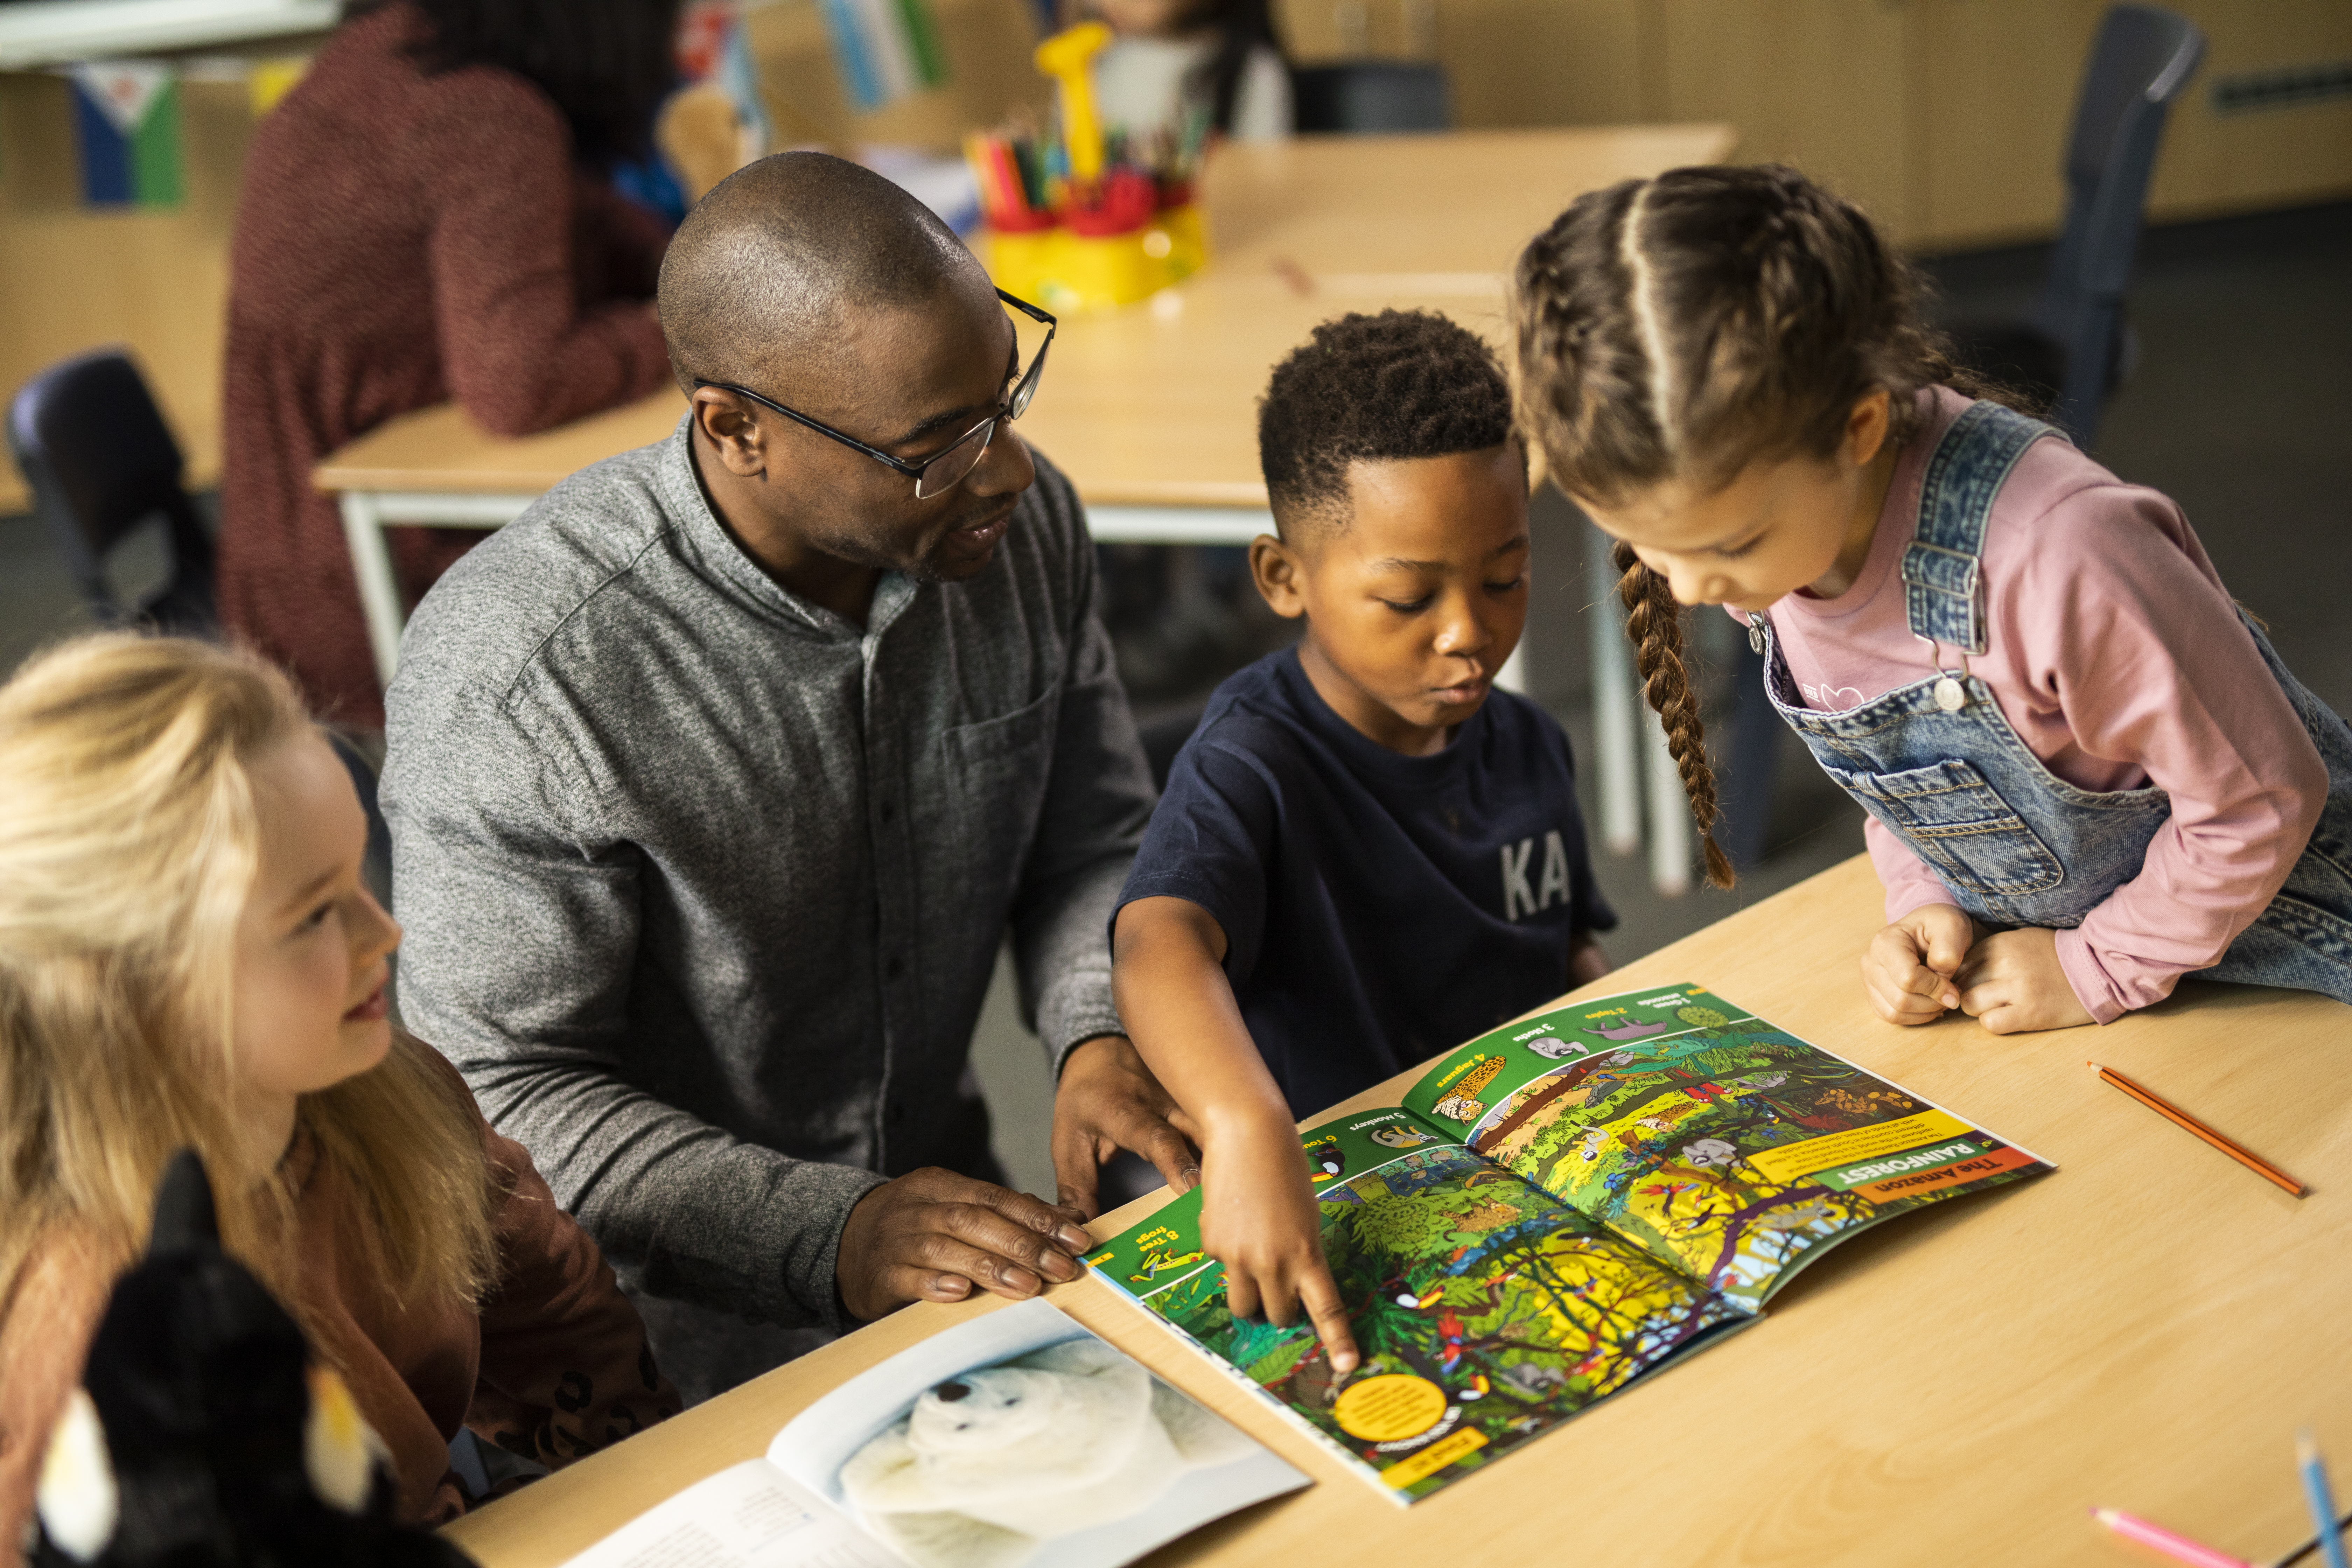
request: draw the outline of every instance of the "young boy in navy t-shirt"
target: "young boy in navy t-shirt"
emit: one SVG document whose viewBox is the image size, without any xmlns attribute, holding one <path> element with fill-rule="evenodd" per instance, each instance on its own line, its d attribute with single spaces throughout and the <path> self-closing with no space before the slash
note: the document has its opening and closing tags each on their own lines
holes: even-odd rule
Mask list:
<svg viewBox="0 0 2352 1568">
<path fill-rule="evenodd" d="M 1592 881 L 1566 736 L 1549 714 L 1492 682 L 1521 636 L 1528 606 L 1528 478 L 1505 381 L 1490 351 L 1443 316 L 1394 310 L 1326 322 L 1276 369 L 1259 414 L 1260 455 L 1279 534 L 1252 544 L 1255 583 L 1276 613 L 1307 622 L 1299 645 L 1259 661 L 1221 685 L 1177 760 L 1112 922 L 1118 1006 L 1136 1046 L 1196 1130 L 1203 1157 L 1202 1245 L 1225 1266 L 1232 1310 L 1286 1322 L 1300 1301 L 1341 1373 L 1358 1359 L 1319 1244 L 1319 1221 L 1295 1121 L 1608 971 L 1593 933 L 1615 923 Z"/>
</svg>

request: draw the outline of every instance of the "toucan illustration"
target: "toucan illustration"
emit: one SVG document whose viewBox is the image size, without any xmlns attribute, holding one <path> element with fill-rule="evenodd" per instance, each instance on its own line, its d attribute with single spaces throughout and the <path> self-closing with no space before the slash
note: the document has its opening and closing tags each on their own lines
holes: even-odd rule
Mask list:
<svg viewBox="0 0 2352 1568">
<path fill-rule="evenodd" d="M 341 1376 L 313 1358 L 299 1327 L 254 1275 L 222 1250 L 213 1194 L 200 1157 L 185 1149 L 173 1156 L 158 1187 L 151 1241 L 144 1257 L 117 1281 L 87 1356 L 83 1375 L 54 1431 L 36 1495 L 37 1533 L 30 1560 L 39 1568 L 272 1568 L 331 1563 L 364 1568 L 471 1568 L 472 1559 L 438 1536 L 390 1520 L 395 1481 L 387 1448 L 361 1415 Z"/>
<path fill-rule="evenodd" d="M 1345 1173 L 1345 1161 L 1337 1134 L 1328 1134 L 1306 1145 L 1312 1181 L 1317 1184 L 1335 1180 Z"/>
</svg>

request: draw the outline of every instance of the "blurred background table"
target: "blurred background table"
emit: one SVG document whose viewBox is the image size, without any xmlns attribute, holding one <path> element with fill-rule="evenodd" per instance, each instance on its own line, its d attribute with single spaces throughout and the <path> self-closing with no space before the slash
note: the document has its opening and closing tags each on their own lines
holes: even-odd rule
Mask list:
<svg viewBox="0 0 2352 1568">
<path fill-rule="evenodd" d="M 1100 541 L 1242 544 L 1270 526 L 1255 446 L 1255 405 L 1271 366 L 1319 321 L 1346 310 L 1415 305 L 1440 310 L 1499 343 L 1504 332 L 1502 279 L 1520 246 L 1580 193 L 1682 164 L 1725 160 L 1737 142 L 1728 126 L 1696 124 L 1465 132 L 1413 137 L 1299 138 L 1281 144 L 1226 146 L 1211 163 L 1202 188 L 1214 249 L 1207 269 L 1154 300 L 1117 313 L 1065 319 L 1045 390 L 1020 431 L 1069 473 Z M 682 398 L 671 392 L 532 437 L 488 436 L 451 405 L 399 418 L 331 456 L 315 472 L 320 488 L 339 494 L 379 674 L 389 682 L 405 616 L 381 531 L 391 524 L 498 528 L 562 478 L 602 458 L 663 438 L 684 411 Z"/>
<path fill-rule="evenodd" d="M 2316 994 L 2189 983 L 2173 1000 L 2098 1030 L 1996 1038 L 1963 1016 L 1912 1031 L 1878 1023 L 1859 987 L 1856 957 L 1881 920 L 1875 875 L 1860 857 L 1616 972 L 1588 994 L 1696 982 L 2056 1162 L 2054 1175 L 1900 1219 L 1838 1247 L 1780 1293 L 1763 1324 L 1512 1454 L 1500 1465 L 1401 1512 L 1108 1288 L 1090 1278 L 1050 1290 L 1055 1304 L 1315 1477 L 1314 1489 L 1211 1526 L 1154 1554 L 1151 1563 L 1444 1560 L 1876 1568 L 1972 1559 L 2025 1565 L 2106 1561 L 2113 1552 L 2085 1510 L 2121 1507 L 2247 1559 L 2272 1561 L 2310 1534 L 2291 1456 L 2294 1430 L 2308 1425 L 2328 1453 L 2352 1455 L 2352 1358 L 2344 1355 L 2340 1303 L 2352 1287 L 2352 1065 L 2345 1005 Z M 457 1521 L 447 1532 L 487 1568 L 550 1568 L 701 1477 L 761 1453 L 783 1423 L 841 1382 L 991 1301 L 913 1306 Z M 2090 1053 L 2197 1112 L 2311 1185 L 2297 1201 L 2099 1081 L 2082 1061 Z M 1091 1227 L 1108 1238 L 1167 1200 L 1142 1198 Z M 1396 1101 L 1412 1074 L 1327 1112 Z"/>
</svg>

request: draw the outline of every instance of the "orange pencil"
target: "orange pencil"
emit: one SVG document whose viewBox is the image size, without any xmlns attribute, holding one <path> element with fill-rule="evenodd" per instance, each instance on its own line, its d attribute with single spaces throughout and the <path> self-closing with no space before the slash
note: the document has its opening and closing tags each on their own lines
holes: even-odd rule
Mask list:
<svg viewBox="0 0 2352 1568">
<path fill-rule="evenodd" d="M 2215 1131 L 2115 1070 L 2086 1061 L 2097 1071 L 2101 1079 L 2299 1198 L 2306 1192 L 2303 1184 L 2221 1133 Z"/>
</svg>

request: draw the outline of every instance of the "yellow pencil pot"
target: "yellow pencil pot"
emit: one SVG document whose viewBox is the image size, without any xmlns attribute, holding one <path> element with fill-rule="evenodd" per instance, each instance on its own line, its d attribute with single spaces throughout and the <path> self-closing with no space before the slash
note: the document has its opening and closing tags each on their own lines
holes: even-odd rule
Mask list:
<svg viewBox="0 0 2352 1568">
<path fill-rule="evenodd" d="M 1198 270 L 1207 261 L 1207 235 L 1198 207 L 1191 205 L 1161 210 L 1139 229 L 1108 237 L 1085 237 L 1060 227 L 1034 233 L 987 233 L 982 239 L 982 257 L 997 286 L 1057 313 L 1109 310 L 1144 300 Z"/>
</svg>

